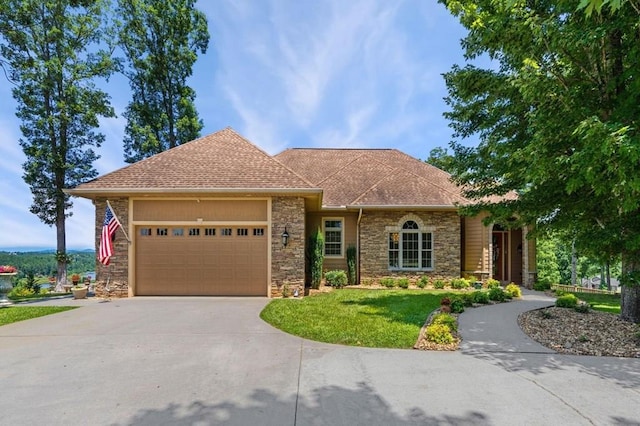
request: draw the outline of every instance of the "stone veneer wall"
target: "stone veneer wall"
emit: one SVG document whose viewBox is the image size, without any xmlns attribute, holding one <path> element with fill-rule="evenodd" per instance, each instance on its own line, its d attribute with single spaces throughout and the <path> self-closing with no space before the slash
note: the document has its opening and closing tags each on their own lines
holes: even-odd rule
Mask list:
<svg viewBox="0 0 640 426">
<path fill-rule="evenodd" d="M 363 211 L 360 228 L 360 239 L 361 279 L 376 278 L 387 276 L 404 276 L 416 274 L 427 275 L 436 278 L 459 278 L 461 274 L 461 251 L 460 247 L 461 229 L 460 216 L 455 212 L 403 211 Z M 422 272 L 402 271 L 389 271 L 388 266 L 388 234 L 386 227 L 402 226 L 401 219 L 408 215 L 416 216 L 422 220 L 424 226 L 433 228 L 434 252 L 434 270 Z"/>
<path fill-rule="evenodd" d="M 303 197 L 273 197 L 272 202 L 271 233 L 272 244 L 271 251 L 271 297 L 281 296 L 284 284 L 288 285 L 292 294 L 295 287 L 299 287 L 300 294 L 304 293 L 305 267 L 305 247 L 306 243 L 305 232 L 305 202 Z M 281 236 L 286 226 L 290 238 L 287 247 L 283 247 Z"/>
<path fill-rule="evenodd" d="M 106 206 L 106 198 L 99 198 L 94 201 L 96 211 L 95 230 L 96 274 L 95 293 L 97 297 L 129 297 L 128 284 L 128 272 L 129 264 L 128 251 L 129 245 L 121 229 L 118 229 L 115 234 L 114 247 L 114 254 L 110 260 L 110 265 L 106 266 L 101 264 L 97 259 Z M 128 198 L 109 198 L 109 201 L 120 222 L 128 235 L 128 216 L 129 202 Z"/>
</svg>

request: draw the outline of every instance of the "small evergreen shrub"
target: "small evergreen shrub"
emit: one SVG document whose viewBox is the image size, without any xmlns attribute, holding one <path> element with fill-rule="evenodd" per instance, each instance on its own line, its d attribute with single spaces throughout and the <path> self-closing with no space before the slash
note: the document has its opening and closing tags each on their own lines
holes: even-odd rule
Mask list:
<svg viewBox="0 0 640 426">
<path fill-rule="evenodd" d="M 451 333 L 457 332 L 457 322 L 456 318 L 446 313 L 440 313 L 435 315 L 432 321 L 432 324 L 442 324 L 448 327 Z"/>
<path fill-rule="evenodd" d="M 409 279 L 405 277 L 397 279 L 397 286 L 403 289 L 407 289 L 409 286 Z"/>
<path fill-rule="evenodd" d="M 490 300 L 500 302 L 504 302 L 506 299 L 506 295 L 504 291 L 501 287 L 491 287 L 488 292 L 488 296 Z"/>
<path fill-rule="evenodd" d="M 366 278 L 361 281 L 363 286 L 367 286 L 367 287 L 372 285 L 373 283 L 371 278 Z"/>
<path fill-rule="evenodd" d="M 465 307 L 470 307 L 473 305 L 474 301 L 474 297 L 473 293 L 464 293 L 460 295 Z"/>
<path fill-rule="evenodd" d="M 441 279 L 436 279 L 433 284 L 435 289 L 444 289 L 446 285 L 445 281 Z"/>
<path fill-rule="evenodd" d="M 545 282 L 537 281 L 533 284 L 533 289 L 537 291 L 545 291 L 550 289 L 551 288 L 551 284 L 549 282 Z"/>
<path fill-rule="evenodd" d="M 506 286 L 505 291 L 507 294 L 514 298 L 520 298 L 522 295 L 520 287 L 516 284 L 514 283 L 510 283 L 510 284 Z"/>
<path fill-rule="evenodd" d="M 425 276 L 421 276 L 419 280 L 417 281 L 416 285 L 420 288 L 422 289 L 426 287 L 428 283 L 428 278 Z"/>
<path fill-rule="evenodd" d="M 581 301 L 581 302 L 577 304 L 574 308 L 575 311 L 581 313 L 589 313 L 591 307 L 588 303 L 584 302 Z"/>
<path fill-rule="evenodd" d="M 489 289 L 496 288 L 501 286 L 499 281 L 494 279 L 488 279 L 486 282 L 486 287 Z"/>
<path fill-rule="evenodd" d="M 390 288 L 396 287 L 395 286 L 395 279 L 391 277 L 386 277 L 381 279 L 380 280 L 380 284 L 385 287 Z"/>
<path fill-rule="evenodd" d="M 356 260 L 357 250 L 355 246 L 352 245 L 348 246 L 346 251 L 347 263 L 347 279 L 348 285 L 354 285 L 356 282 L 357 269 L 356 266 Z"/>
<path fill-rule="evenodd" d="M 463 278 L 456 278 L 451 281 L 451 287 L 454 289 L 465 289 L 469 287 L 470 285 L 469 281 Z"/>
<path fill-rule="evenodd" d="M 309 266 L 309 279 L 311 288 L 318 289 L 322 279 L 322 273 L 324 258 L 324 237 L 319 227 L 309 238 L 307 248 L 306 259 Z"/>
<path fill-rule="evenodd" d="M 443 324 L 433 324 L 426 327 L 426 338 L 430 341 L 439 344 L 449 344 L 454 342 L 454 338 L 448 326 Z"/>
<path fill-rule="evenodd" d="M 571 294 L 566 294 L 557 298 L 555 304 L 557 307 L 570 308 L 574 308 L 576 307 L 578 303 L 578 299 L 575 295 Z"/>
<path fill-rule="evenodd" d="M 450 304 L 451 312 L 454 313 L 463 313 L 465 309 L 465 303 L 462 297 L 456 297 L 451 300 L 451 306 Z"/>
<path fill-rule="evenodd" d="M 329 271 L 325 273 L 325 278 L 327 285 L 337 288 L 343 288 L 347 283 L 347 274 L 342 270 L 332 270 L 334 271 Z"/>
<path fill-rule="evenodd" d="M 489 297 L 488 293 L 484 291 L 476 291 L 472 293 L 474 303 L 483 304 L 488 304 L 490 300 Z"/>
</svg>

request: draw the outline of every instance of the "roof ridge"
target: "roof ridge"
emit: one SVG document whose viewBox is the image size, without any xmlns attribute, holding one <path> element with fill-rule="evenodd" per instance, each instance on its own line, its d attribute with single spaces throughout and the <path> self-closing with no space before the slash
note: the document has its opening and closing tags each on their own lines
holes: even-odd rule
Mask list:
<svg viewBox="0 0 640 426">
<path fill-rule="evenodd" d="M 364 153 L 363 153 L 347 163 L 342 167 L 337 169 L 334 173 L 328 176 L 319 182 L 318 183 L 319 187 L 323 183 L 343 170 L 355 162 L 364 157 L 368 154 Z M 374 158 L 370 158 L 374 161 L 385 166 L 390 167 L 384 163 Z"/>
</svg>

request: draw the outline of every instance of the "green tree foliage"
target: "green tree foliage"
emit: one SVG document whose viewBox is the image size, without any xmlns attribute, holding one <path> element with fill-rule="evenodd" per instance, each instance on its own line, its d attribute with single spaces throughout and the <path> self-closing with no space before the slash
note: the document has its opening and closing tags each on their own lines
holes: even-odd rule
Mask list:
<svg viewBox="0 0 640 426">
<path fill-rule="evenodd" d="M 17 268 L 19 277 L 31 274 L 41 276 L 54 276 L 57 272 L 57 263 L 54 253 L 48 252 L 4 252 L 0 251 L 0 265 L 11 265 Z M 81 274 L 87 272 L 95 270 L 95 252 L 91 251 L 69 251 L 68 254 L 70 261 L 68 264 L 68 272 Z"/>
<path fill-rule="evenodd" d="M 469 31 L 462 43 L 468 60 L 485 55 L 494 61 L 494 68 L 482 69 L 474 66 L 456 67 L 445 75 L 450 111 L 446 113 L 457 139 L 479 135 L 478 147 L 468 148 L 457 142 L 453 143 L 456 159 L 453 174 L 456 182 L 468 188 L 467 196 L 478 201 L 472 211 L 489 210 L 492 220 L 503 221 L 514 216 L 524 223 L 536 223 L 538 230 L 561 229 L 573 235 L 579 252 L 605 259 L 621 254 L 623 266 L 622 319 L 640 323 L 640 157 L 640 140 L 636 122 L 640 112 L 640 94 L 639 75 L 640 45 L 637 41 L 638 17 L 629 2 L 622 3 L 616 16 L 606 13 L 589 17 L 571 1 L 538 2 L 483 0 L 441 0 Z M 507 194 L 515 190 L 520 197 L 507 197 L 503 202 L 493 203 L 486 197 Z"/>
<path fill-rule="evenodd" d="M 429 156 L 425 161 L 425 162 L 434 166 L 442 170 L 450 173 L 453 169 L 454 160 L 454 156 L 448 152 L 448 148 L 436 147 L 431 150 Z"/>
<path fill-rule="evenodd" d="M 66 252 L 65 223 L 71 204 L 70 197 L 63 192 L 63 188 L 72 187 L 97 175 L 92 163 L 98 158 L 93 149 L 103 142 L 105 136 L 95 131 L 99 124 L 98 118 L 114 116 L 107 94 L 95 87 L 94 80 L 100 77 L 107 78 L 114 68 L 110 53 L 101 49 L 103 16 L 107 3 L 103 1 L 72 1 L 0 0 L 0 54 L 6 62 L 11 80 L 15 85 L 12 92 L 17 104 L 17 116 L 21 121 L 22 137 L 19 142 L 27 158 L 24 168 L 24 178 L 34 196 L 30 211 L 37 215 L 44 224 L 55 225 L 57 231 L 58 271 L 58 286 L 66 279 L 66 264 L 64 257 Z"/>
<path fill-rule="evenodd" d="M 195 0 L 176 0 L 169 2 L 162 0 L 118 0 L 117 14 L 122 21 L 119 26 L 119 45 L 125 53 L 126 66 L 123 70 L 128 79 L 132 92 L 132 99 L 123 115 L 127 118 L 124 143 L 125 161 L 132 163 L 197 138 L 203 126 L 194 105 L 195 91 L 187 85 L 187 79 L 192 73 L 192 67 L 197 58 L 197 50 L 205 54 L 209 39 L 206 16 L 194 7 Z"/>
<path fill-rule="evenodd" d="M 554 240 L 550 238 L 540 238 L 537 242 L 536 252 L 538 280 L 543 283 L 548 284 L 559 284 L 561 279 L 558 261 L 556 254 L 557 249 Z"/>
</svg>

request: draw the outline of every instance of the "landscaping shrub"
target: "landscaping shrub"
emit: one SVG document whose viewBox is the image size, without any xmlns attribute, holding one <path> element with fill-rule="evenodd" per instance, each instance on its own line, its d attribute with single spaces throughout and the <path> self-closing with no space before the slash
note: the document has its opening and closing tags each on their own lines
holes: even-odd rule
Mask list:
<svg viewBox="0 0 640 426">
<path fill-rule="evenodd" d="M 488 293 L 484 291 L 476 291 L 472 293 L 474 303 L 483 304 L 488 304 L 490 300 L 489 297 Z"/>
<path fill-rule="evenodd" d="M 551 284 L 549 282 L 545 282 L 537 281 L 533 284 L 533 289 L 537 291 L 545 291 L 550 289 L 551 288 Z"/>
<path fill-rule="evenodd" d="M 380 284 L 385 287 L 390 288 L 396 287 L 395 286 L 395 279 L 391 277 L 386 277 L 381 279 L 380 280 Z"/>
<path fill-rule="evenodd" d="M 451 333 L 457 332 L 457 322 L 456 318 L 446 313 L 440 313 L 435 315 L 432 321 L 432 324 L 442 324 L 448 327 Z"/>
<path fill-rule="evenodd" d="M 470 285 L 469 281 L 463 278 L 456 278 L 451 281 L 451 287 L 454 289 L 464 289 L 469 287 Z"/>
<path fill-rule="evenodd" d="M 356 260 L 357 250 L 355 246 L 352 245 L 348 246 L 346 251 L 347 261 L 347 279 L 348 285 L 354 285 L 356 282 L 357 269 L 356 268 Z"/>
<path fill-rule="evenodd" d="M 520 287 L 516 284 L 515 283 L 511 283 L 505 287 L 505 292 L 514 298 L 520 298 L 522 295 Z"/>
<path fill-rule="evenodd" d="M 451 305 L 451 299 L 448 297 L 443 297 L 440 302 L 441 306 L 447 306 Z"/>
<path fill-rule="evenodd" d="M 397 279 L 397 286 L 403 289 L 407 289 L 409 286 L 409 279 L 405 277 Z"/>
<path fill-rule="evenodd" d="M 591 307 L 588 303 L 580 301 L 574 308 L 575 311 L 581 313 L 587 313 L 590 311 Z"/>
<path fill-rule="evenodd" d="M 434 324 L 427 326 L 426 335 L 427 340 L 435 343 L 442 344 L 449 344 L 454 342 L 454 338 L 448 326 L 443 324 Z"/>
<path fill-rule="evenodd" d="M 504 302 L 506 299 L 506 295 L 504 291 L 501 287 L 491 287 L 488 292 L 488 296 L 490 300 L 500 302 Z"/>
<path fill-rule="evenodd" d="M 441 279 L 436 279 L 434 282 L 434 288 L 437 289 L 444 289 L 446 285 L 445 281 Z"/>
<path fill-rule="evenodd" d="M 571 294 L 566 294 L 557 298 L 555 304 L 557 307 L 570 308 L 574 308 L 576 307 L 578 303 L 578 299 L 575 295 Z"/>
<path fill-rule="evenodd" d="M 465 307 L 470 307 L 473 305 L 474 301 L 474 297 L 473 293 L 464 293 L 460 295 Z"/>
<path fill-rule="evenodd" d="M 322 273 L 324 257 L 324 238 L 320 229 L 318 228 L 309 238 L 306 255 L 310 273 L 310 284 L 312 288 L 317 289 L 319 288 L 322 278 Z"/>
<path fill-rule="evenodd" d="M 464 312 L 465 308 L 465 303 L 462 297 L 456 297 L 451 300 L 451 306 L 450 304 L 451 312 L 454 313 L 460 313 Z"/>
<path fill-rule="evenodd" d="M 486 282 L 486 287 L 489 289 L 496 288 L 500 287 L 500 283 L 498 280 L 492 279 L 488 279 Z"/>
<path fill-rule="evenodd" d="M 7 297 L 12 299 L 15 298 L 27 297 L 35 294 L 34 291 L 23 284 L 19 284 L 19 285 L 14 286 L 10 292 L 8 293 Z"/>
<path fill-rule="evenodd" d="M 325 278 L 327 285 L 329 285 L 336 288 L 340 288 L 344 287 L 347 283 L 347 274 L 342 270 L 332 270 L 334 271 L 329 271 L 325 273 Z"/>
<path fill-rule="evenodd" d="M 426 287 L 428 283 L 428 278 L 425 276 L 421 276 L 419 280 L 417 281 L 416 285 L 421 289 Z"/>
</svg>

